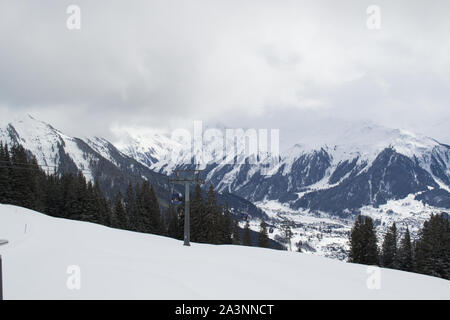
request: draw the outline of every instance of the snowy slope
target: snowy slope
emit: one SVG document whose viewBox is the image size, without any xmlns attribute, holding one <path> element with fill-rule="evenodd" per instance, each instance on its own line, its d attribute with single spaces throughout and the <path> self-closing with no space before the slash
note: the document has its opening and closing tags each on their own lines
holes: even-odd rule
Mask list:
<svg viewBox="0 0 450 320">
<path fill-rule="evenodd" d="M 68 154 L 78 169 L 82 171 L 88 180 L 93 180 L 90 162 L 98 161 L 98 157 L 83 151 L 80 147 L 80 142 L 75 138 L 70 137 L 55 129 L 50 125 L 35 119 L 30 115 L 18 117 L 9 123 L 0 123 L 0 140 L 9 144 L 19 143 L 27 150 L 31 152 L 36 157 L 39 164 L 48 166 L 45 170 L 52 172 L 59 167 L 61 159 L 62 153 Z"/>
<path fill-rule="evenodd" d="M 381 269 L 381 286 L 379 290 L 369 289 L 366 283 L 369 277 L 366 266 L 345 263 L 316 256 L 237 246 L 218 246 L 194 244 L 190 247 L 182 247 L 182 242 L 162 237 L 115 230 L 92 224 L 53 218 L 18 207 L 0 205 L 0 238 L 8 239 L 10 243 L 0 248 L 3 260 L 4 290 L 4 299 L 407 299 L 448 299 L 450 295 L 450 281 L 401 271 Z M 68 279 L 67 268 L 73 265 L 79 266 L 81 273 L 81 290 L 69 290 L 66 285 Z M 282 271 L 282 275 L 272 272 L 275 270 Z"/>
</svg>

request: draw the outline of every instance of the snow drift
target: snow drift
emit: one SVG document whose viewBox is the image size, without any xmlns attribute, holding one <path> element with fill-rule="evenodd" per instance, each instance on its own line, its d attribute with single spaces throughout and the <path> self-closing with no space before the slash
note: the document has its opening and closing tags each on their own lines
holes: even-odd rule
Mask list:
<svg viewBox="0 0 450 320">
<path fill-rule="evenodd" d="M 9 244 L 0 247 L 3 261 L 4 299 L 10 299 L 406 299 L 448 299 L 450 295 L 450 282 L 446 280 L 393 270 L 380 269 L 381 289 L 368 289 L 367 283 L 369 276 L 366 266 L 346 263 L 312 255 L 238 246 L 218 246 L 194 244 L 190 247 L 184 247 L 180 241 L 158 236 L 116 230 L 93 224 L 54 218 L 22 208 L 0 204 L 0 238 L 9 240 Z M 78 266 L 80 271 L 80 290 L 70 290 L 67 283 L 72 275 L 67 273 L 71 266 Z"/>
</svg>

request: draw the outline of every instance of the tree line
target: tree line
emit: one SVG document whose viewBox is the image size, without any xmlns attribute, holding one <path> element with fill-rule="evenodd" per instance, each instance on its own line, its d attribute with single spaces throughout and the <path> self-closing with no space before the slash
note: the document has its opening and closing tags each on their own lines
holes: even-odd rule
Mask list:
<svg viewBox="0 0 450 320">
<path fill-rule="evenodd" d="M 87 181 L 85 177 L 81 172 L 76 175 L 70 174 L 46 173 L 38 164 L 36 158 L 32 156 L 20 145 L 14 145 L 10 148 L 0 141 L 0 203 L 20 206 L 56 217 L 64 218 L 101 224 L 106 226 L 120 229 L 166 236 L 182 240 L 184 232 L 184 203 L 176 207 L 170 205 L 164 215 L 153 187 L 147 180 L 134 186 L 129 184 L 124 194 L 119 191 L 113 199 L 107 198 L 96 182 Z M 211 184 L 204 200 L 201 187 L 197 184 L 190 202 L 191 241 L 200 243 L 252 245 L 250 237 L 250 230 L 248 222 L 243 230 L 239 226 L 238 220 L 233 219 L 227 204 L 223 207 L 217 203 L 215 192 Z M 265 223 L 262 222 L 257 246 L 270 247 Z"/>
<path fill-rule="evenodd" d="M 417 239 L 412 240 L 408 226 L 401 237 L 399 233 L 395 221 L 385 234 L 380 248 L 377 243 L 377 236 L 373 220 L 369 217 L 362 216 L 358 216 L 350 233 L 350 239 L 349 262 L 371 265 L 378 265 L 382 267 L 418 273 L 442 278 L 446 279 L 450 279 L 450 227 L 449 216 L 444 213 L 439 214 L 432 214 L 429 220 L 425 221 Z"/>
<path fill-rule="evenodd" d="M 227 203 L 223 207 L 218 204 L 216 194 L 211 184 L 205 196 L 204 195 L 200 185 L 196 185 L 190 200 L 190 217 L 191 241 L 199 243 L 220 244 L 234 244 L 239 245 L 252 246 L 250 226 L 248 220 L 242 230 L 239 226 L 239 220 L 233 219 Z M 169 205 L 168 214 L 168 236 L 182 240 L 184 233 L 184 202 L 177 207 Z M 257 246 L 269 248 L 270 244 L 266 224 L 262 221 L 260 227 L 260 231 L 258 235 Z"/>
</svg>

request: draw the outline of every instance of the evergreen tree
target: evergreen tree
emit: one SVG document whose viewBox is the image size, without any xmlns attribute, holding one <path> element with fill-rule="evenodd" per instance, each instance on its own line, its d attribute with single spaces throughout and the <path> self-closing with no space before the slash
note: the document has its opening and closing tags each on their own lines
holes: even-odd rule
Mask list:
<svg viewBox="0 0 450 320">
<path fill-rule="evenodd" d="M 39 166 L 37 162 L 36 158 L 32 158 L 31 167 L 33 168 L 32 173 L 32 178 L 31 176 L 32 181 L 30 181 L 32 191 L 34 195 L 33 200 L 34 198 L 33 210 L 40 212 L 45 212 L 46 206 L 46 196 L 45 192 L 47 180 L 47 177 L 45 173 Z"/>
<path fill-rule="evenodd" d="M 136 231 L 137 208 L 136 203 L 136 195 L 134 190 L 131 184 L 129 184 L 126 191 L 124 200 L 126 216 L 128 217 L 128 229 L 131 230 Z"/>
<path fill-rule="evenodd" d="M 33 177 L 32 172 L 35 168 L 30 168 L 26 150 L 20 145 L 14 145 L 11 150 L 11 158 L 10 187 L 11 204 L 27 208 L 32 209 L 35 202 L 32 185 Z"/>
<path fill-rule="evenodd" d="M 220 217 L 220 243 L 225 244 L 231 244 L 233 243 L 232 238 L 232 223 L 231 212 L 230 214 L 228 203 L 226 203 L 225 206 L 223 214 Z"/>
<path fill-rule="evenodd" d="M 380 262 L 381 266 L 388 268 L 393 268 L 394 270 L 397 266 L 397 230 L 395 222 L 394 222 L 386 234 L 383 241 L 381 253 L 380 258 Z"/>
<path fill-rule="evenodd" d="M 398 262 L 398 267 L 400 270 L 409 271 L 413 271 L 414 266 L 413 253 L 413 249 L 412 247 L 409 229 L 408 227 L 405 232 L 405 234 L 401 240 L 400 243 L 397 254 Z"/>
<path fill-rule="evenodd" d="M 297 251 L 297 252 L 302 253 L 302 245 L 303 245 L 302 241 L 300 241 L 296 243 Z"/>
<path fill-rule="evenodd" d="M 258 243 L 259 247 L 268 248 L 269 248 L 270 244 L 269 245 L 269 240 L 266 223 L 264 222 L 266 221 L 262 220 L 260 226 L 260 231 L 258 237 Z"/>
<path fill-rule="evenodd" d="M 97 218 L 96 219 L 98 222 L 104 225 L 109 225 L 110 208 L 109 207 L 108 202 L 101 190 L 99 185 L 97 181 L 94 183 L 93 190 L 93 196 L 94 200 L 93 202 Z"/>
<path fill-rule="evenodd" d="M 363 218 L 360 214 L 356 219 L 350 233 L 350 241 L 349 246 L 350 244 L 349 257 L 349 262 L 356 263 L 361 263 L 363 260 L 364 243 L 363 238 L 363 227 L 364 223 Z"/>
<path fill-rule="evenodd" d="M 164 227 L 162 223 L 160 207 L 153 188 L 146 180 L 139 189 L 138 189 L 136 202 L 137 210 L 137 220 L 136 218 L 137 226 L 137 231 L 140 232 L 158 234 L 164 234 Z"/>
<path fill-rule="evenodd" d="M 169 221 L 168 222 L 168 227 L 167 234 L 169 237 L 177 239 L 182 240 L 183 236 L 182 237 L 182 232 L 180 228 L 179 214 L 177 212 L 176 208 L 172 205 L 170 203 L 167 213 Z"/>
<path fill-rule="evenodd" d="M 207 193 L 207 197 L 205 207 L 205 218 L 203 222 L 203 228 L 206 234 L 206 242 L 213 244 L 218 244 L 220 235 L 219 234 L 219 222 L 220 210 L 217 204 L 216 199 L 215 193 L 212 185 L 211 184 Z"/>
<path fill-rule="evenodd" d="M 364 217 L 359 215 L 355 221 L 354 225 L 350 233 L 350 241 L 349 262 L 371 265 L 378 265 L 378 252 L 377 239 L 375 229 L 373 224 L 373 220 L 369 217 Z"/>
<path fill-rule="evenodd" d="M 9 175 L 9 171 L 11 170 L 11 166 L 9 153 L 7 144 L 4 146 L 0 140 L 0 203 L 10 203 L 9 190 L 10 186 Z"/>
<path fill-rule="evenodd" d="M 194 193 L 190 201 L 190 217 L 191 237 L 191 241 L 203 243 L 207 242 L 207 238 L 206 233 L 204 228 L 205 220 L 205 210 L 203 200 L 201 187 L 197 184 L 195 188 Z M 183 211 L 183 217 L 182 222 L 184 226 L 184 209 Z M 184 208 L 184 202 L 182 207 Z"/>
<path fill-rule="evenodd" d="M 61 215 L 60 211 L 62 206 L 62 191 L 61 193 L 62 188 L 60 182 L 60 178 L 54 174 L 47 176 L 46 182 L 44 187 L 45 199 L 45 207 L 44 212 L 52 216 L 57 217 Z"/>
<path fill-rule="evenodd" d="M 365 248 L 363 264 L 372 265 L 379 265 L 379 251 L 378 249 L 376 232 L 373 221 L 370 217 L 365 217 L 364 221 L 363 236 L 365 240 Z"/>
<path fill-rule="evenodd" d="M 240 230 L 239 225 L 237 220 L 235 220 L 233 224 L 232 239 L 232 243 L 236 245 L 241 245 L 242 243 L 241 244 L 240 234 Z"/>
<path fill-rule="evenodd" d="M 244 228 L 243 235 L 242 244 L 245 246 L 250 246 L 252 245 L 251 240 L 250 226 L 248 221 L 247 221 Z"/>
<path fill-rule="evenodd" d="M 84 214 L 83 212 L 84 217 L 83 220 L 88 221 L 94 223 L 102 223 L 101 217 L 100 217 L 95 188 L 91 181 L 90 180 L 87 184 L 86 192 L 87 196 L 86 202 L 84 208 Z"/>
<path fill-rule="evenodd" d="M 150 233 L 151 229 L 151 219 L 150 214 L 152 205 L 152 201 L 150 197 L 150 184 L 146 181 L 139 187 L 137 187 L 138 191 L 137 192 L 137 231 L 144 233 Z"/>
<path fill-rule="evenodd" d="M 161 211 L 157 197 L 153 187 L 152 185 L 150 188 L 150 193 L 149 195 L 151 203 L 150 212 L 150 233 L 157 234 L 161 235 L 164 234 L 165 228 L 161 215 Z"/>
<path fill-rule="evenodd" d="M 443 213 L 439 215 L 431 215 L 430 219 L 424 223 L 424 225 L 420 233 L 420 237 L 417 243 L 416 254 L 416 271 L 421 273 L 446 279 L 450 279 L 450 228 L 448 215 Z"/>
<path fill-rule="evenodd" d="M 112 222 L 112 226 L 118 228 L 123 229 L 127 229 L 128 225 L 125 208 L 124 209 L 123 202 L 123 198 L 121 192 L 119 191 L 115 198 L 114 203 L 114 210 Z"/>
<path fill-rule="evenodd" d="M 76 184 L 76 180 L 72 174 L 66 174 L 62 176 L 61 188 L 62 186 L 62 195 L 61 216 L 64 218 L 75 219 L 80 218 L 79 213 L 78 198 L 76 193 L 77 191 Z"/>
</svg>

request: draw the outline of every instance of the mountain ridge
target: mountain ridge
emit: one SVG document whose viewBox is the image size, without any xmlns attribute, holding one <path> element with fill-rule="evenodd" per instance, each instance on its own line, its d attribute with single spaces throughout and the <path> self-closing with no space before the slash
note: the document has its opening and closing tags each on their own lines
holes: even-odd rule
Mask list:
<svg viewBox="0 0 450 320">
<path fill-rule="evenodd" d="M 411 187 L 408 191 L 413 194 L 419 191 L 425 192 L 428 188 L 441 189 L 448 193 L 450 189 L 450 147 L 432 138 L 399 129 L 394 129 L 372 124 L 364 123 L 360 126 L 352 127 L 323 144 L 296 144 L 280 155 L 280 162 L 270 169 L 270 174 L 263 173 L 264 164 L 252 164 L 207 163 L 204 167 L 203 175 L 206 180 L 214 184 L 219 191 L 234 193 L 252 202 L 268 200 L 277 200 L 290 203 L 294 208 L 298 208 L 301 197 L 321 190 L 337 188 L 341 194 L 350 192 L 338 186 L 344 183 L 359 183 L 361 192 L 368 194 L 367 199 L 359 203 L 359 207 L 371 204 L 378 195 L 369 193 L 366 186 L 361 185 L 360 175 L 365 175 L 372 168 L 372 174 L 380 174 L 383 169 L 380 165 L 380 155 L 391 152 L 391 160 L 395 162 L 385 161 L 383 166 L 391 166 L 391 172 L 395 170 L 410 174 L 408 184 L 413 185 L 418 173 L 421 180 L 419 189 Z M 119 144 L 121 151 L 129 155 L 158 172 L 165 172 L 178 168 L 196 168 L 191 157 L 186 157 L 190 150 L 186 148 L 180 150 L 172 149 L 176 142 L 166 143 L 169 138 L 165 136 L 158 146 L 167 146 L 166 150 L 159 149 L 155 154 L 151 148 L 146 151 L 146 142 L 158 140 L 158 136 L 147 136 L 129 137 L 132 147 L 128 148 L 126 144 Z M 378 199 L 374 205 L 384 204 L 387 200 L 406 196 L 401 189 Z M 381 185 L 375 186 L 383 193 L 390 193 L 390 188 L 396 181 L 386 179 L 390 176 L 384 176 L 386 180 L 380 181 Z M 318 210 L 334 211 L 343 214 L 343 207 L 327 208 L 320 206 L 313 206 Z M 353 209 L 357 209 L 348 201 L 344 201 L 342 206 Z M 213 151 L 215 146 L 205 144 L 204 149 Z M 391 175 L 400 179 L 401 173 Z M 206 155 L 207 160 L 214 156 Z M 367 184 L 371 180 L 366 178 Z"/>
<path fill-rule="evenodd" d="M 46 123 L 36 119 L 29 115 L 17 117 L 11 121 L 3 122 L 0 127 L 0 141 L 10 144 L 20 143 L 30 155 L 35 156 L 41 168 L 50 173 L 71 173 L 76 174 L 81 171 L 86 178 L 92 182 L 96 181 L 107 196 L 111 199 L 120 191 L 124 194 L 129 183 L 135 185 L 147 179 L 153 186 L 162 208 L 167 208 L 171 197 L 171 189 L 167 175 L 155 171 L 119 150 L 110 142 L 104 138 L 94 137 L 82 139 L 68 136 Z M 237 196 L 224 193 L 218 193 L 218 203 L 224 206 L 227 202 L 236 217 L 241 217 L 246 214 L 253 217 L 262 218 L 266 217 L 265 213 L 248 201 Z M 175 186 L 175 190 L 180 187 Z"/>
</svg>

